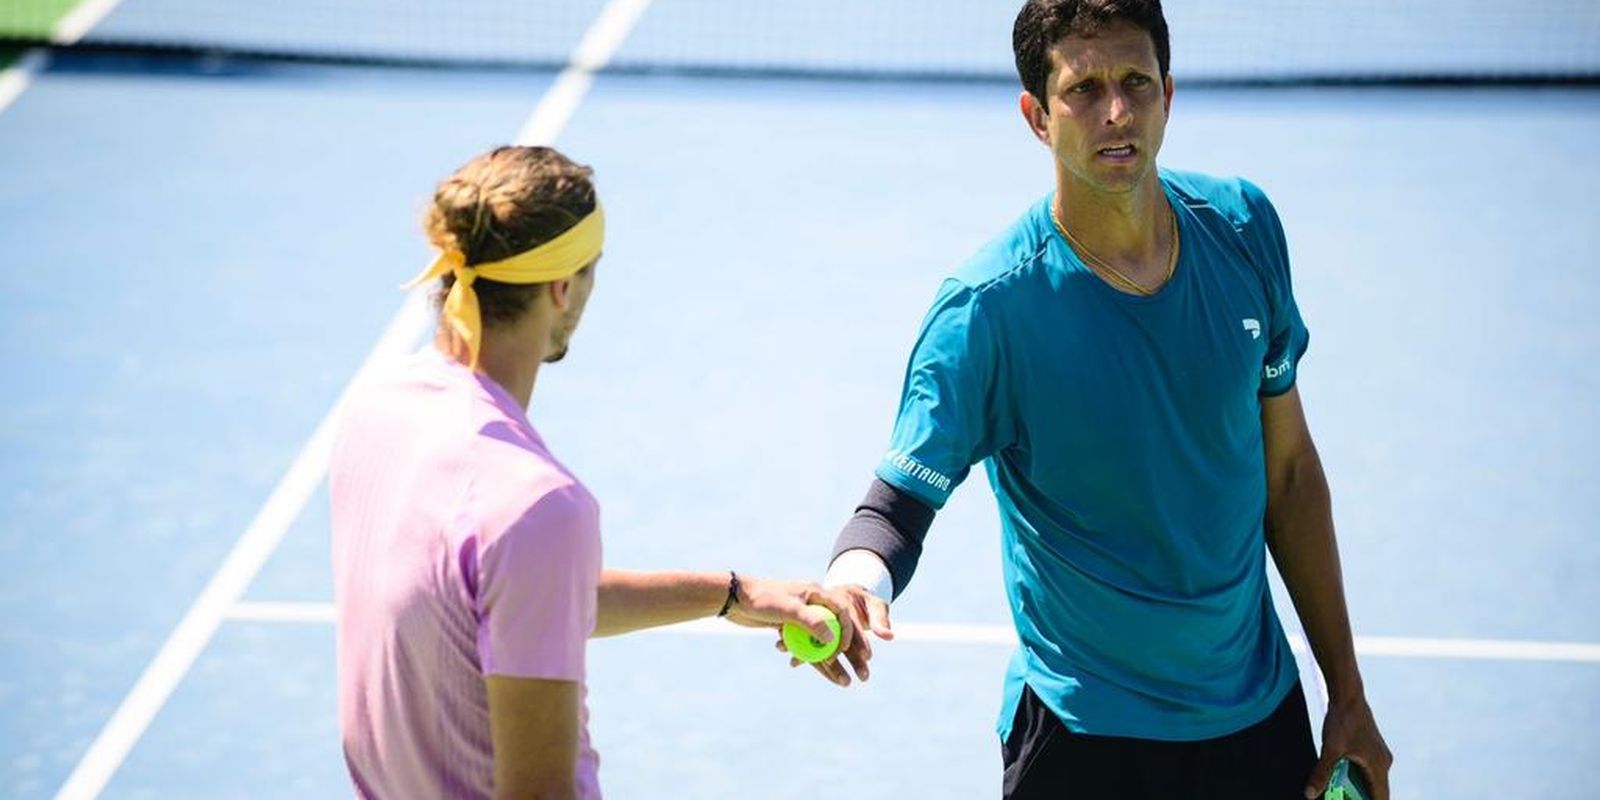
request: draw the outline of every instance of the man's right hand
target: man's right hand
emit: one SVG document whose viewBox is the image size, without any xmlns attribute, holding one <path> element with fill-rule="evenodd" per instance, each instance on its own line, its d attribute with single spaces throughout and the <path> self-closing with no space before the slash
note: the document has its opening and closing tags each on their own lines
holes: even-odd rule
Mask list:
<svg viewBox="0 0 1600 800">
<path fill-rule="evenodd" d="M 821 590 L 828 600 L 826 605 L 842 616 L 848 615 L 848 623 L 858 634 L 849 639 L 839 653 L 832 658 L 811 664 L 819 673 L 838 686 L 846 687 L 851 684 L 850 674 L 841 662 L 841 658 L 849 663 L 858 680 L 867 681 L 870 675 L 869 661 L 873 655 L 869 637 L 864 634 L 868 631 L 887 642 L 895 637 L 891 626 L 888 603 L 860 585 L 847 584 Z M 775 647 L 781 651 L 788 651 L 780 638 Z M 791 657 L 791 667 L 803 663 Z"/>
</svg>

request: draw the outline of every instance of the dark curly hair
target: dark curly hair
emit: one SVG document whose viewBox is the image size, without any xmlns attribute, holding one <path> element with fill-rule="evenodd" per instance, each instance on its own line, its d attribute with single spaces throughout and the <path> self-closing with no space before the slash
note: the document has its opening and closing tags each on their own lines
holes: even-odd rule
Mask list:
<svg viewBox="0 0 1600 800">
<path fill-rule="evenodd" d="M 1051 68 L 1050 50 L 1068 36 L 1092 36 L 1104 26 L 1119 21 L 1126 21 L 1147 32 L 1155 46 L 1161 78 L 1166 78 L 1170 65 L 1170 39 L 1160 0 L 1027 0 L 1017 15 L 1013 30 L 1013 47 L 1017 71 L 1024 89 L 1042 103 L 1046 102 L 1046 86 Z"/>
</svg>

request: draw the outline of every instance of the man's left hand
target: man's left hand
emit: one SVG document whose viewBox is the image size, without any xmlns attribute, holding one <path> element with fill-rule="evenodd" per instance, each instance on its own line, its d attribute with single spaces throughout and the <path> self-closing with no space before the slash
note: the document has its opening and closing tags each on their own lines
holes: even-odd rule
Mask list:
<svg viewBox="0 0 1600 800">
<path fill-rule="evenodd" d="M 1324 719 L 1321 757 L 1310 775 L 1305 791 L 1305 798 L 1319 798 L 1324 793 L 1337 760 L 1343 756 L 1360 768 L 1369 781 L 1374 794 L 1374 800 L 1389 800 L 1389 773 L 1393 757 L 1378 728 L 1365 697 L 1333 704 Z"/>
</svg>

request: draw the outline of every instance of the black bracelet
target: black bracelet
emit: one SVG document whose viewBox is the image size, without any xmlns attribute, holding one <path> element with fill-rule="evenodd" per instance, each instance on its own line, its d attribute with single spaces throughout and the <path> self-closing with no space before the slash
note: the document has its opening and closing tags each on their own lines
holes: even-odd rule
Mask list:
<svg viewBox="0 0 1600 800">
<path fill-rule="evenodd" d="M 730 570 L 730 579 L 728 589 L 727 597 L 724 604 L 716 616 L 721 617 L 726 617 L 729 612 L 737 602 L 738 593 L 740 588 L 740 582 L 736 572 Z"/>
</svg>

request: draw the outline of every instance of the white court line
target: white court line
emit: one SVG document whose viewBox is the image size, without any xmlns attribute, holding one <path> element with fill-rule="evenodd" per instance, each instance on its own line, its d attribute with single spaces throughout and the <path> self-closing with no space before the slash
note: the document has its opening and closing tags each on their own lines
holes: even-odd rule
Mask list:
<svg viewBox="0 0 1600 800">
<path fill-rule="evenodd" d="M 1600 644 L 1571 642 L 1471 639 L 1431 639 L 1400 637 L 1358 637 L 1355 641 L 1357 652 L 1368 655 L 1450 659 L 1590 662 L 1600 662 Z"/>
<path fill-rule="evenodd" d="M 344 393 L 321 422 L 242 536 L 87 751 L 56 796 L 57 800 L 74 800 L 98 796 L 198 657 L 283 538 L 327 473 L 334 428 Z M 558 86 L 570 80 L 569 73 L 591 74 L 609 60 L 648 5 L 649 0 L 612 0 L 580 43 L 572 64 L 555 79 Z M 411 293 L 351 382 L 352 386 L 367 370 L 415 349 L 432 325 L 424 288 Z M 558 103 L 540 102 L 517 140 L 523 144 L 550 144 L 567 124 L 582 93 Z"/>
<path fill-rule="evenodd" d="M 226 616 L 229 620 L 263 622 L 332 624 L 336 621 L 334 604 L 325 603 L 302 603 L 241 601 L 234 604 Z"/>
<path fill-rule="evenodd" d="M 57 794 L 56 798 L 96 798 L 217 630 L 224 615 L 253 580 L 321 482 L 326 472 L 337 409 L 344 399 L 342 394 L 332 410 L 326 415 L 236 544 L 130 691 Z M 417 338 L 415 329 L 428 318 L 428 304 L 423 292 L 413 292 L 356 374 L 401 356 L 413 348 Z"/>
<path fill-rule="evenodd" d="M 48 64 L 49 56 L 45 49 L 33 49 L 25 52 L 16 63 L 0 72 L 0 112 L 4 111 L 9 105 L 17 99 L 39 73 L 43 71 Z"/>
<path fill-rule="evenodd" d="M 1521 640 L 1356 636 L 1355 641 L 1357 653 L 1364 656 L 1410 658 L 1600 663 L 1600 644 L 1589 643 Z M 1016 639 L 1012 627 L 999 625 L 902 622 L 895 624 L 896 641 L 968 645 L 1015 645 Z M 331 624 L 336 616 L 333 605 L 324 603 L 264 602 L 240 602 L 229 615 L 232 619 L 262 622 Z M 708 636 L 771 636 L 770 630 L 737 626 L 722 620 L 705 619 L 640 631 L 644 633 Z M 1305 640 L 1291 636 L 1291 646 L 1298 652 L 1306 652 Z"/>
<path fill-rule="evenodd" d="M 609 62 L 650 4 L 651 0 L 612 0 L 599 16 L 575 49 L 567 68 L 561 72 L 516 137 L 516 144 L 543 145 L 554 142 L 592 83 L 593 74 Z"/>
<path fill-rule="evenodd" d="M 52 31 L 51 42 L 57 45 L 72 45 L 80 41 L 90 30 L 107 16 L 122 0 L 87 0 L 77 5 L 71 12 L 58 21 Z"/>
<path fill-rule="evenodd" d="M 53 44 L 65 46 L 75 44 L 118 5 L 122 0 L 88 0 L 58 21 L 52 30 L 49 41 Z M 16 64 L 0 73 L 0 111 L 4 111 L 27 87 L 36 75 L 43 71 L 48 62 L 48 52 L 43 49 L 33 49 L 26 52 Z"/>
<path fill-rule="evenodd" d="M 75 44 L 118 5 L 122 0 L 89 0 L 76 7 L 55 25 L 49 38 L 52 44 L 65 46 Z M 43 49 L 33 49 L 26 52 L 16 64 L 0 73 L 0 112 L 4 111 L 28 86 L 36 75 L 43 71 L 48 63 L 48 52 Z"/>
</svg>

